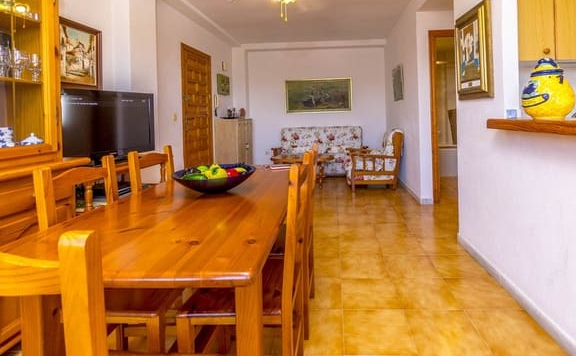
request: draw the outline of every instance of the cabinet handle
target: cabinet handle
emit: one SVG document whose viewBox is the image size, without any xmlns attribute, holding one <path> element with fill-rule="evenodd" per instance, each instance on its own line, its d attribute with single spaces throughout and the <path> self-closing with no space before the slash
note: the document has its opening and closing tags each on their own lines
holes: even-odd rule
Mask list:
<svg viewBox="0 0 576 356">
<path fill-rule="evenodd" d="M 550 54 L 551 51 L 550 48 L 544 48 L 543 51 L 544 54 L 546 55 Z"/>
</svg>

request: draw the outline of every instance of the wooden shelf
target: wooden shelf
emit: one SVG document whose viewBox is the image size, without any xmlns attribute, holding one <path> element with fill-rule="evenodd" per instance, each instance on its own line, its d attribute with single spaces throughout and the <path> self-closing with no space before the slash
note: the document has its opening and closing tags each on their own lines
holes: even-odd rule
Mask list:
<svg viewBox="0 0 576 356">
<path fill-rule="evenodd" d="M 529 132 L 558 134 L 563 135 L 576 135 L 576 120 L 564 121 L 532 120 L 530 119 L 506 119 L 492 118 L 487 120 L 487 128 L 494 129 Z"/>
</svg>

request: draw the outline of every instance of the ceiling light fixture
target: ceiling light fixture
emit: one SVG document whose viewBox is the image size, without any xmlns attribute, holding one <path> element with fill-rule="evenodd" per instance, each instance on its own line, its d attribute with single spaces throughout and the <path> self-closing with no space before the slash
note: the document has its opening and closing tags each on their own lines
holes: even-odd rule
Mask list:
<svg viewBox="0 0 576 356">
<path fill-rule="evenodd" d="M 273 0 L 280 3 L 280 7 L 281 11 L 280 13 L 280 17 L 284 19 L 285 23 L 286 22 L 288 21 L 287 6 L 288 4 L 297 2 L 295 1 L 297 0 Z"/>
</svg>

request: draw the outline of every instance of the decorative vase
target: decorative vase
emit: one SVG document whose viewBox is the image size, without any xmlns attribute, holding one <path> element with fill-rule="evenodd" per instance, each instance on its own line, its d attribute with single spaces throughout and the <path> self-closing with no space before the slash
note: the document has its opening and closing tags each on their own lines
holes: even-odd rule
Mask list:
<svg viewBox="0 0 576 356">
<path fill-rule="evenodd" d="M 571 112 L 574 107 L 575 101 L 575 95 L 573 90 L 567 79 L 564 76 L 564 70 L 560 68 L 556 62 L 549 58 L 543 58 L 538 61 L 537 65 L 531 73 L 530 78 L 522 93 L 522 106 L 527 114 L 536 120 L 563 120 Z"/>
</svg>

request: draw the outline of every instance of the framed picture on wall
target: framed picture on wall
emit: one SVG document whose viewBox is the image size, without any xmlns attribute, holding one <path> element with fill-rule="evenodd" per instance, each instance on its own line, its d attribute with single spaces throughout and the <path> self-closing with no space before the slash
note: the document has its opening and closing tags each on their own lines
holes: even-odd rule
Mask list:
<svg viewBox="0 0 576 356">
<path fill-rule="evenodd" d="M 492 51 L 491 44 L 490 5 L 489 0 L 484 0 L 466 13 L 456 20 L 456 45 L 458 72 L 457 77 L 457 87 L 459 99 L 470 99 L 482 97 L 493 97 Z"/>
<path fill-rule="evenodd" d="M 229 77 L 225 75 L 221 74 L 217 74 L 217 93 L 221 95 L 229 95 L 230 93 L 230 84 Z"/>
<path fill-rule="evenodd" d="M 330 78 L 328 79 L 286 80 L 285 84 L 286 98 L 286 113 L 316 112 L 351 111 L 351 78 Z"/>
<path fill-rule="evenodd" d="M 402 65 L 397 65 L 392 71 L 393 87 L 394 101 L 404 100 L 403 99 L 403 69 Z"/>
<path fill-rule="evenodd" d="M 61 70 L 60 76 L 62 87 L 69 88 L 77 88 L 88 87 L 99 89 L 102 87 L 101 73 L 101 60 L 102 56 L 101 43 L 101 31 L 89 27 L 73 21 L 60 17 L 60 36 Z"/>
</svg>

